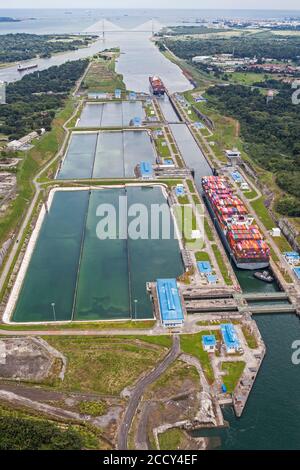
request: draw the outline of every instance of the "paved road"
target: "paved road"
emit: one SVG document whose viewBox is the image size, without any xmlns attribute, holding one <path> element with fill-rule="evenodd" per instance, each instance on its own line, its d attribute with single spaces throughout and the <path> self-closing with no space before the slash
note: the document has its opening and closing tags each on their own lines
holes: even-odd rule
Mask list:
<svg viewBox="0 0 300 470">
<path fill-rule="evenodd" d="M 147 375 L 138 381 L 131 395 L 121 424 L 119 428 L 117 443 L 117 448 L 120 450 L 127 450 L 128 433 L 141 398 L 144 393 L 146 388 L 159 378 L 178 356 L 180 352 L 180 341 L 179 336 L 175 335 L 173 337 L 173 344 L 167 355 L 165 357 L 162 362 L 159 363 L 155 369 L 154 369 Z"/>
</svg>

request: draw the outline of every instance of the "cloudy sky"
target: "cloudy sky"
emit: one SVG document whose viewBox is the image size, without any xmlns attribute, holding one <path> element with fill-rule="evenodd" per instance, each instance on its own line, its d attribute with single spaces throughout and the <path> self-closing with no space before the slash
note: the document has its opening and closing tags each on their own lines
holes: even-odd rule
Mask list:
<svg viewBox="0 0 300 470">
<path fill-rule="evenodd" d="M 300 9 L 299 0 L 244 0 L 242 3 L 241 0 L 186 0 L 182 1 L 176 0 L 99 0 L 41 0 L 38 2 L 35 0 L 12 0 L 8 2 L 5 0 L 0 0 L 0 8 L 63 8 L 168 8 L 172 8 L 223 9 L 280 9 L 284 10 L 291 9 L 297 10 Z"/>
</svg>

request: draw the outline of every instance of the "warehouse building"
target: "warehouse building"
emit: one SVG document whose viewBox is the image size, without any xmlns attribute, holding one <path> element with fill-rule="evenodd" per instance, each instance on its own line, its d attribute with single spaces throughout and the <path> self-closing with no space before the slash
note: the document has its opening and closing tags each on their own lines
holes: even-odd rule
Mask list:
<svg viewBox="0 0 300 470">
<path fill-rule="evenodd" d="M 156 285 L 159 304 L 160 313 L 162 325 L 167 328 L 182 326 L 184 323 L 184 316 L 179 293 L 177 285 L 176 279 L 157 279 Z"/>
<path fill-rule="evenodd" d="M 237 335 L 234 325 L 230 323 L 226 324 L 221 324 L 221 332 L 227 354 L 232 354 L 238 352 L 240 348 L 240 342 Z"/>
</svg>

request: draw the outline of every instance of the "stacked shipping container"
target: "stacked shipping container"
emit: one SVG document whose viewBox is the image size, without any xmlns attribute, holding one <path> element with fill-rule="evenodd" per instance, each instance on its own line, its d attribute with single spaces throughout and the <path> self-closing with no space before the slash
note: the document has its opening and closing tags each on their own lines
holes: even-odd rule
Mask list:
<svg viewBox="0 0 300 470">
<path fill-rule="evenodd" d="M 253 219 L 248 213 L 247 209 L 238 196 L 233 193 L 233 189 L 225 177 L 213 176 L 209 176 L 202 179 L 202 185 L 204 190 L 204 194 L 213 212 L 219 227 L 223 234 L 227 242 L 230 253 L 234 258 L 238 266 L 241 263 L 251 263 L 255 262 L 268 264 L 270 251 L 257 225 L 253 224 Z"/>
</svg>

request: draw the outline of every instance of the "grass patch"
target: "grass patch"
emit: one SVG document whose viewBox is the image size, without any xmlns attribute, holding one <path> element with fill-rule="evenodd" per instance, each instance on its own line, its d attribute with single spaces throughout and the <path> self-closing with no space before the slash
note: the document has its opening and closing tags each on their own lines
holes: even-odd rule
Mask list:
<svg viewBox="0 0 300 470">
<path fill-rule="evenodd" d="M 181 335 L 180 340 L 181 346 L 181 350 L 185 353 L 189 354 L 196 357 L 199 361 L 203 369 L 203 371 L 207 379 L 208 383 L 212 384 L 214 381 L 214 375 L 212 367 L 210 362 L 209 355 L 206 351 L 203 350 L 202 343 L 202 335 L 214 334 L 216 332 L 204 331 L 193 335 Z"/>
<path fill-rule="evenodd" d="M 137 339 L 122 337 L 47 337 L 47 342 L 60 351 L 67 357 L 68 363 L 65 377 L 63 382 L 59 381 L 55 382 L 55 388 L 60 389 L 73 391 L 94 392 L 111 395 L 119 395 L 122 390 L 126 387 L 133 384 L 139 377 L 143 373 L 153 368 L 163 354 L 164 350 L 159 347 L 154 347 Z"/>
<path fill-rule="evenodd" d="M 196 368 L 185 363 L 179 360 L 178 360 L 170 366 L 151 387 L 151 392 L 156 392 L 163 389 L 168 389 L 168 391 L 172 390 L 172 392 L 176 393 L 176 389 L 175 389 L 177 385 L 181 385 L 184 380 L 191 380 L 195 385 L 199 385 L 199 375 Z"/>
<path fill-rule="evenodd" d="M 187 195 L 181 195 L 183 196 L 178 196 L 177 198 L 179 203 L 185 205 L 185 204 L 189 204 L 190 203 L 189 198 Z"/>
<path fill-rule="evenodd" d="M 256 349 L 258 346 L 257 342 L 255 337 L 246 326 L 242 326 L 242 331 L 247 343 L 248 347 L 251 349 Z"/>
<path fill-rule="evenodd" d="M 264 204 L 264 200 L 262 196 L 256 200 L 250 203 L 252 207 L 261 221 L 263 223 L 267 230 L 271 230 L 275 225 L 275 224 L 268 210 Z"/>
<path fill-rule="evenodd" d="M 282 252 L 289 251 L 293 251 L 292 247 L 291 246 L 287 240 L 284 236 L 284 235 L 279 236 L 281 237 L 272 237 L 273 240 L 276 244 L 280 250 Z"/>
<path fill-rule="evenodd" d="M 116 56 L 120 54 L 116 52 L 116 55 L 110 59 L 97 58 L 97 59 L 93 61 L 85 78 L 82 87 L 83 89 L 87 89 L 88 91 L 113 93 L 117 89 L 126 90 L 126 87 L 123 81 L 123 76 L 115 72 L 115 64 Z"/>
<path fill-rule="evenodd" d="M 178 428 L 172 428 L 158 435 L 159 444 L 160 450 L 175 450 L 182 449 L 183 445 L 184 441 L 185 443 L 186 437 L 184 431 Z"/>
<path fill-rule="evenodd" d="M 195 253 L 196 261 L 209 261 L 209 262 L 211 261 L 209 256 L 208 253 L 207 253 L 203 251 L 199 251 Z"/>
<path fill-rule="evenodd" d="M 78 408 L 79 408 L 79 412 L 83 414 L 87 414 L 91 416 L 99 416 L 104 415 L 107 411 L 107 404 L 103 401 L 82 401 L 81 403 L 80 401 Z"/>
<path fill-rule="evenodd" d="M 217 245 L 213 243 L 211 246 L 213 250 L 214 254 L 220 270 L 224 280 L 227 285 L 232 285 L 233 283 L 233 281 L 229 273 L 226 265 L 224 261 L 221 253 Z"/>
<path fill-rule="evenodd" d="M 168 145 L 164 137 L 159 137 L 154 140 L 157 152 L 162 158 L 167 158 L 171 157 L 171 153 Z"/>
<path fill-rule="evenodd" d="M 243 193 L 244 195 L 248 200 L 253 199 L 258 195 L 256 191 L 252 189 L 253 190 L 248 191 L 244 191 Z"/>
<path fill-rule="evenodd" d="M 195 188 L 193 182 L 191 180 L 187 180 L 186 182 L 188 186 L 189 190 L 191 193 L 195 193 Z"/>
<path fill-rule="evenodd" d="M 109 322 L 75 322 L 57 325 L 55 324 L 29 325 L 19 325 L 15 324 L 11 325 L 4 324 L 0 324 L 0 330 L 24 331 L 29 330 L 45 331 L 51 329 L 51 331 L 68 330 L 89 330 L 124 329 L 150 329 L 155 325 L 155 321 L 150 320 L 148 321 L 143 321 Z"/>
<path fill-rule="evenodd" d="M 223 376 L 223 381 L 229 393 L 233 393 L 238 382 L 244 370 L 245 366 L 245 362 L 243 361 L 237 361 L 235 362 L 223 362 L 222 365 L 222 370 L 226 372 L 226 375 Z"/>
<path fill-rule="evenodd" d="M 207 237 L 209 241 L 214 241 L 214 236 L 212 230 L 206 217 L 204 219 L 204 229 Z"/>
</svg>

